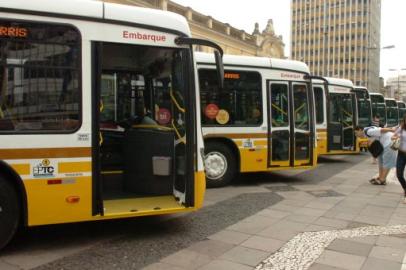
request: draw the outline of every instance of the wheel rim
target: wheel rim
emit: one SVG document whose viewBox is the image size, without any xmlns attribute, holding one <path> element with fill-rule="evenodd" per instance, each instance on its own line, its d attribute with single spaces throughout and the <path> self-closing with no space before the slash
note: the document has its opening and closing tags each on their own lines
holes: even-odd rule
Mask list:
<svg viewBox="0 0 406 270">
<path fill-rule="evenodd" d="M 219 152 L 209 152 L 205 157 L 205 165 L 206 175 L 208 179 L 215 180 L 219 179 L 223 177 L 227 170 L 228 166 L 226 157 L 221 153 Z"/>
</svg>

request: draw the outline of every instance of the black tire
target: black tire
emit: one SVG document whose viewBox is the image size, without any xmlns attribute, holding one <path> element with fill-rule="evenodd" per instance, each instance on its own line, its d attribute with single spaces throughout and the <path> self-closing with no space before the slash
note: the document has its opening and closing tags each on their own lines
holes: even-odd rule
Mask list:
<svg viewBox="0 0 406 270">
<path fill-rule="evenodd" d="M 232 180 L 236 177 L 237 173 L 237 158 L 230 147 L 222 143 L 216 142 L 209 142 L 205 144 L 205 166 L 209 166 L 208 162 L 209 162 L 208 158 L 212 158 L 223 161 L 227 164 L 223 172 L 216 176 L 212 175 L 211 177 L 209 168 L 206 168 L 206 186 L 209 188 L 220 187 L 225 186 L 232 182 Z"/>
<path fill-rule="evenodd" d="M 0 175 L 0 249 L 4 247 L 11 240 L 18 228 L 20 216 L 20 207 L 17 193 L 14 187 L 9 183 L 2 177 Z"/>
</svg>

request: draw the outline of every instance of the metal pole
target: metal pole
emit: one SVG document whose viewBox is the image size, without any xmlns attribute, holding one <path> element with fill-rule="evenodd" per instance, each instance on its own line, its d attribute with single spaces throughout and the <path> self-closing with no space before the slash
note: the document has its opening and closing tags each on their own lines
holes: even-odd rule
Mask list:
<svg viewBox="0 0 406 270">
<path fill-rule="evenodd" d="M 324 34 L 324 58 L 323 65 L 324 63 L 323 74 L 324 72 L 323 76 L 328 76 L 327 72 L 328 70 L 327 64 L 328 62 L 327 60 L 328 56 L 327 52 L 328 48 L 327 49 L 328 42 L 327 37 L 328 39 L 327 22 L 327 2 L 328 1 L 324 0 L 324 28 L 323 26 Z"/>
<path fill-rule="evenodd" d="M 397 93 L 396 97 L 397 95 L 397 99 L 399 99 L 400 87 L 400 70 L 398 70 L 398 78 Z"/>
</svg>

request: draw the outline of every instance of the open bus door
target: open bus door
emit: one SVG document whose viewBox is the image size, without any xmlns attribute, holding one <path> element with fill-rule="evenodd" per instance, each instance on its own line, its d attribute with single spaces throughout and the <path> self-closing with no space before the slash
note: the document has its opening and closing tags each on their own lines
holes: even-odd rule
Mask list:
<svg viewBox="0 0 406 270">
<path fill-rule="evenodd" d="M 355 140 L 354 133 L 356 116 L 354 112 L 356 111 L 355 104 L 356 101 L 354 93 L 328 93 L 328 104 L 327 108 L 328 114 L 328 123 L 327 128 L 328 132 L 328 151 L 338 150 L 342 151 L 355 150 Z"/>
<path fill-rule="evenodd" d="M 313 116 L 311 108 L 312 104 L 311 99 L 312 96 L 306 83 L 280 81 L 270 81 L 268 90 L 269 126 L 268 134 L 269 138 L 268 155 L 268 167 L 290 167 L 307 165 L 312 163 L 313 155 L 314 128 L 312 128 Z"/>
</svg>

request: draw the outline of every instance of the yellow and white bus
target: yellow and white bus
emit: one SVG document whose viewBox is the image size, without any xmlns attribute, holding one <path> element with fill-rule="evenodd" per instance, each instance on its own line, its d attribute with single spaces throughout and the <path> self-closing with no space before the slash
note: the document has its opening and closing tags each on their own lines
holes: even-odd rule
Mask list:
<svg viewBox="0 0 406 270">
<path fill-rule="evenodd" d="M 192 39 L 186 19 L 173 13 L 94 1 L 7 0 L 1 2 L 0 13 L 0 248 L 10 240 L 19 224 L 29 226 L 163 214 L 194 210 L 202 206 L 205 189 L 205 177 L 202 157 L 203 141 L 201 132 L 196 73 L 192 44 L 206 45 L 214 48 L 218 65 L 221 68 L 221 48 L 209 41 Z"/>
<path fill-rule="evenodd" d="M 298 168 L 311 168 L 315 166 L 317 161 L 314 122 L 314 101 L 308 67 L 305 63 L 294 61 L 261 57 L 253 57 L 225 55 L 223 59 L 224 67 L 224 89 L 219 89 L 215 83 L 214 59 L 210 54 L 196 53 L 200 86 L 201 106 L 201 116 L 205 147 L 205 163 L 207 186 L 212 187 L 223 186 L 231 182 L 239 172 L 256 172 Z"/>
<path fill-rule="evenodd" d="M 313 82 L 313 89 L 315 97 L 317 139 L 318 155 L 345 154 L 358 153 L 359 149 L 354 132 L 354 129 L 357 123 L 357 110 L 356 97 L 353 91 L 354 87 L 350 80 L 334 78 L 322 78 Z"/>
</svg>

